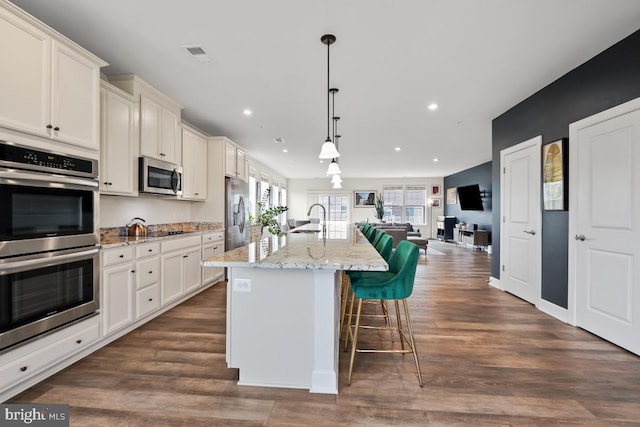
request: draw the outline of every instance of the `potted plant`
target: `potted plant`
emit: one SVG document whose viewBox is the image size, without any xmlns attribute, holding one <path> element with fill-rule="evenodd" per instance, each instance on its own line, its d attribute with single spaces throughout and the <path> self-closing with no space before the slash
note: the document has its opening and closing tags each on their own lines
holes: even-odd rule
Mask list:
<svg viewBox="0 0 640 427">
<path fill-rule="evenodd" d="M 383 197 L 381 196 L 377 196 L 375 200 L 374 208 L 375 210 L 375 216 L 380 222 L 384 222 L 383 220 L 385 212 L 384 211 L 384 206 Z"/>
<path fill-rule="evenodd" d="M 250 213 L 249 218 L 251 224 L 261 225 L 261 235 L 265 228 L 272 234 L 279 236 L 284 235 L 278 219 L 281 214 L 289 209 L 285 206 L 269 206 L 270 188 L 264 192 L 261 202 L 260 200 L 257 204 L 259 213 L 255 219 Z"/>
</svg>

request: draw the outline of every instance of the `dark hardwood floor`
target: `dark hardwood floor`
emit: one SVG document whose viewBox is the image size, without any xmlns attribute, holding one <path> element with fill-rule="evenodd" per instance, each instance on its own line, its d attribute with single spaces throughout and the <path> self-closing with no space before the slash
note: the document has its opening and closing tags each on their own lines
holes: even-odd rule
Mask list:
<svg viewBox="0 0 640 427">
<path fill-rule="evenodd" d="M 225 368 L 225 285 L 220 283 L 16 397 L 11 402 L 58 403 L 71 404 L 71 426 L 219 426 L 286 425 L 448 425 L 473 426 L 496 425 L 554 425 L 573 426 L 640 425 L 640 358 L 592 335 L 547 316 L 524 301 L 488 286 L 490 259 L 488 254 L 440 242 L 432 242 L 429 249 L 438 251 L 421 257 L 410 305 L 425 388 L 419 388 L 411 355 L 365 354 L 357 355 L 352 386 L 346 386 L 347 353 L 341 353 L 339 396 L 311 394 L 307 391 L 236 386 L 237 370 Z M 388 335 L 372 331 L 364 340 L 388 339 Z"/>
</svg>

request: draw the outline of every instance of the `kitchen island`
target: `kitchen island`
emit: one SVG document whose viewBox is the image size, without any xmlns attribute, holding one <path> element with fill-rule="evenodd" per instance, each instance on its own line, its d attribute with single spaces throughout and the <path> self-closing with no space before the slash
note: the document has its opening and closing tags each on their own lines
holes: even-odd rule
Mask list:
<svg viewBox="0 0 640 427">
<path fill-rule="evenodd" d="M 222 255 L 204 260 L 201 264 L 206 267 L 228 267 L 226 343 L 226 360 L 229 367 L 239 369 L 239 384 L 247 385 L 309 389 L 313 393 L 338 394 L 338 384 L 340 289 L 343 270 L 386 271 L 389 266 L 358 229 L 352 225 L 328 226 L 325 231 L 319 224 L 309 224 L 292 230 L 284 237 L 272 236 L 226 252 Z"/>
</svg>

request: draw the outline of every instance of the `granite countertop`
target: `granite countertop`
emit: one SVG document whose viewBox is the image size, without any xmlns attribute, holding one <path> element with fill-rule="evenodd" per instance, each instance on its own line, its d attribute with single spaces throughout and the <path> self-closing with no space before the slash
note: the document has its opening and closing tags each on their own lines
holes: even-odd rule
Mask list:
<svg viewBox="0 0 640 427">
<path fill-rule="evenodd" d="M 139 244 L 176 238 L 201 235 L 212 232 L 225 230 L 222 228 L 210 228 L 212 229 L 187 231 L 182 231 L 178 234 L 172 234 L 172 232 L 161 232 L 151 233 L 143 237 L 133 237 L 124 235 L 107 235 L 101 236 L 100 245 L 104 249 L 129 245 Z"/>
<path fill-rule="evenodd" d="M 226 252 L 222 255 L 203 260 L 202 265 L 212 267 L 245 267 L 291 269 L 316 269 L 339 270 L 388 271 L 388 265 L 362 233 L 354 225 L 333 226 L 329 225 L 323 238 L 322 226 L 317 224 L 308 224 L 291 230 L 285 237 L 272 236 Z"/>
</svg>

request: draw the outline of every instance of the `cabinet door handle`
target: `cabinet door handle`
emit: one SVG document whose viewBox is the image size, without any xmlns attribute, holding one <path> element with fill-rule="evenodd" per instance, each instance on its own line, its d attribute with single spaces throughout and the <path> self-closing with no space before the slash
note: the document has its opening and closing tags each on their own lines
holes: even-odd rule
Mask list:
<svg viewBox="0 0 640 427">
<path fill-rule="evenodd" d="M 188 258 L 188 255 L 184 255 L 183 258 Z"/>
<path fill-rule="evenodd" d="M 148 301 L 151 302 L 153 301 L 153 298 L 149 298 Z"/>
<path fill-rule="evenodd" d="M 148 252 L 153 252 L 153 249 L 149 248 L 151 249 L 148 249 Z"/>
<path fill-rule="evenodd" d="M 57 131 L 59 131 L 61 129 L 57 126 L 52 130 Z"/>
<path fill-rule="evenodd" d="M 23 366 L 18 369 L 22 372 L 24 372 L 28 369 L 27 366 Z"/>
<path fill-rule="evenodd" d="M 536 234 L 536 231 L 534 230 L 526 231 L 528 230 L 523 230 L 523 232 L 527 234 L 534 235 Z"/>
<path fill-rule="evenodd" d="M 76 344 L 81 344 L 82 343 L 82 339 L 78 339 L 77 341 L 76 339 Z"/>
<path fill-rule="evenodd" d="M 120 257 L 118 258 L 124 258 L 124 255 L 122 254 L 118 256 Z"/>
<path fill-rule="evenodd" d="M 48 129 L 52 129 L 54 127 L 50 124 L 49 124 L 45 127 Z"/>
<path fill-rule="evenodd" d="M 131 273 L 135 273 L 136 271 L 135 270 L 131 270 Z"/>
<path fill-rule="evenodd" d="M 148 274 L 152 274 L 153 272 L 154 271 L 149 271 Z"/>
</svg>

